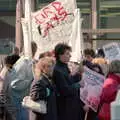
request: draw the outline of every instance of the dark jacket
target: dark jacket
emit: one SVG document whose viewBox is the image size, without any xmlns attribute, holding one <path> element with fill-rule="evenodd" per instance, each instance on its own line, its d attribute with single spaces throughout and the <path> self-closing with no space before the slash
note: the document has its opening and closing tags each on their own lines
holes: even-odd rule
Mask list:
<svg viewBox="0 0 120 120">
<path fill-rule="evenodd" d="M 57 62 L 54 69 L 53 76 L 53 80 L 56 86 L 57 92 L 58 93 L 57 100 L 58 115 L 58 119 L 61 120 L 81 120 L 81 110 L 80 95 L 79 96 L 80 92 L 79 86 L 78 88 L 74 87 L 74 83 L 78 82 L 79 78 L 79 76 L 76 76 L 78 75 L 72 77 L 71 75 L 70 77 L 70 72 L 68 68 L 67 64 L 65 64 L 59 61 L 57 61 Z"/>
<path fill-rule="evenodd" d="M 43 76 L 41 76 L 40 80 L 36 81 L 34 81 L 31 88 L 30 95 L 32 99 L 32 100 L 36 101 L 40 100 L 44 100 L 47 101 L 47 114 L 41 114 L 33 111 L 31 112 L 30 110 L 30 120 L 57 120 L 57 116 L 56 103 L 56 98 L 54 86 L 48 79 L 47 77 Z"/>
</svg>

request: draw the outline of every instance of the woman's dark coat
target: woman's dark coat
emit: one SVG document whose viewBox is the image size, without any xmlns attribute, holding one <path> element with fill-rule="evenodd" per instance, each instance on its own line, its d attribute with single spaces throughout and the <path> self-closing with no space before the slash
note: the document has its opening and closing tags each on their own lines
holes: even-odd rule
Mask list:
<svg viewBox="0 0 120 120">
<path fill-rule="evenodd" d="M 78 82 L 79 81 L 79 77 L 78 75 L 74 76 L 75 77 L 70 76 L 70 72 L 68 68 L 67 64 L 65 64 L 59 61 L 57 61 L 57 62 L 54 69 L 53 76 L 53 80 L 56 86 L 57 92 L 58 96 L 57 94 L 57 98 L 58 118 L 60 120 L 82 120 L 81 111 L 82 113 L 81 109 L 80 94 L 80 89 L 75 87 L 74 88 L 74 83 Z"/>
<path fill-rule="evenodd" d="M 47 101 L 47 114 L 42 114 L 32 111 L 30 111 L 30 120 L 57 120 L 57 115 L 56 111 L 57 113 L 56 106 L 56 99 L 54 86 L 52 84 L 48 79 L 47 77 L 43 76 L 39 79 L 41 80 L 35 81 L 34 81 L 31 88 L 30 95 L 32 99 L 32 100 L 36 101 L 40 100 L 44 100 Z"/>
</svg>

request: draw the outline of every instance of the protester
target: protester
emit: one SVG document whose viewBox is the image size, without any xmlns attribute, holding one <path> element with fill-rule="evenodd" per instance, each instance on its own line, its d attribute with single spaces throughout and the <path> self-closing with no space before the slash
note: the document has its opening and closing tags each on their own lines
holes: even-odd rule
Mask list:
<svg viewBox="0 0 120 120">
<path fill-rule="evenodd" d="M 84 60 L 80 63 L 84 65 L 82 66 L 85 66 L 94 71 L 95 71 L 103 75 L 104 74 L 102 69 L 100 65 L 99 64 L 98 65 L 96 61 L 96 63 L 93 62 L 95 55 L 94 51 L 91 49 L 85 49 L 84 52 Z M 97 70 L 98 70 L 99 71 L 97 71 Z"/>
<path fill-rule="evenodd" d="M 80 94 L 80 90 L 79 88 L 74 86 L 74 83 L 78 82 L 80 80 L 79 77 L 79 73 L 73 73 L 75 74 L 71 76 L 70 73 L 70 71 L 68 67 L 68 63 L 70 59 L 71 55 L 70 56 L 71 49 L 68 45 L 63 43 L 60 43 L 55 46 L 55 53 L 56 63 L 53 74 L 53 80 L 55 83 L 57 91 L 57 101 L 58 115 L 58 119 L 61 120 L 82 120 L 81 111 Z"/>
<path fill-rule="evenodd" d="M 47 102 L 47 113 L 43 115 L 42 113 L 38 113 L 33 111 L 34 112 L 30 112 L 30 120 L 57 120 L 57 116 L 56 101 L 56 96 L 54 84 L 51 78 L 51 77 L 53 73 L 53 69 L 55 62 L 53 58 L 51 57 L 43 57 L 45 58 L 41 58 L 36 65 L 35 70 L 35 80 L 33 82 L 30 93 L 31 99 L 35 101 L 43 100 Z"/>
<path fill-rule="evenodd" d="M 91 69 L 93 68 L 93 65 L 92 60 L 94 59 L 95 55 L 95 53 L 93 49 L 85 49 L 84 52 L 84 58 L 82 62 L 83 65 L 86 66 Z"/>
<path fill-rule="evenodd" d="M 46 56 L 46 54 L 45 53 L 41 53 L 39 56 L 39 60 L 40 59 Z"/>
<path fill-rule="evenodd" d="M 4 92 L 3 91 L 3 84 L 5 84 L 4 88 L 6 86 L 8 85 L 5 83 L 9 81 L 6 81 L 7 72 L 8 73 L 9 73 L 13 66 L 20 57 L 17 55 L 14 54 L 6 56 L 4 60 L 4 64 L 5 64 L 1 72 L 0 73 L 0 93 Z"/>
<path fill-rule="evenodd" d="M 87 49 L 89 48 L 85 49 L 83 52 L 85 62 L 86 61 L 92 62 L 92 61 L 95 57 L 95 53 L 93 49 Z"/>
<path fill-rule="evenodd" d="M 95 120 L 95 119 L 97 116 L 98 112 L 94 112 L 93 110 L 89 108 L 88 115 L 86 120 Z M 100 74 L 100 75 L 104 75 L 104 74 L 101 68 L 98 64 L 93 64 L 93 66 L 91 70 L 92 70 Z M 99 108 L 98 109 L 99 111 Z"/>
<path fill-rule="evenodd" d="M 12 69 L 12 67 L 15 63 L 20 57 L 17 55 L 14 54 L 6 56 L 4 60 L 4 64 L 5 64 L 3 69 L 2 70 L 0 74 L 1 79 L 5 80 L 4 79 L 5 75 L 9 69 Z M 4 72 L 4 73 L 3 74 L 3 72 Z"/>
<path fill-rule="evenodd" d="M 7 86 L 6 82 L 9 82 L 7 81 L 6 80 L 7 73 L 9 73 L 13 66 L 20 57 L 18 56 L 20 55 L 13 54 L 11 55 L 7 55 L 9 56 L 5 57 L 4 63 L 5 63 L 4 67 L 0 73 L 0 80 L 2 85 L 3 82 L 5 84 L 4 87 L 6 86 L 7 88 Z M 0 92 L 3 92 L 1 91 L 2 89 L 3 91 L 3 86 L 1 85 L 2 87 L 0 87 L 1 90 L 0 90 Z"/>
<path fill-rule="evenodd" d="M 92 60 L 93 63 L 97 63 L 96 62 L 99 64 L 107 64 L 107 60 L 105 59 L 105 55 L 103 49 L 98 49 L 95 59 Z"/>
<path fill-rule="evenodd" d="M 110 106 L 111 102 L 115 100 L 117 92 L 118 92 L 118 89 L 120 85 L 120 60 L 115 60 L 111 62 L 109 66 L 109 72 L 107 77 L 104 83 L 101 97 L 101 103 L 100 101 L 101 107 L 99 114 L 99 120 L 111 120 L 110 115 L 111 117 L 110 112 Z"/>
<path fill-rule="evenodd" d="M 12 67 L 16 62 L 19 58 L 19 56 L 14 54 L 12 55 L 8 55 L 10 56 L 5 57 L 4 63 L 5 63 L 4 67 L 1 72 L 0 75 L 0 118 L 6 120 L 15 120 L 16 118 L 15 119 L 16 115 L 15 117 L 16 110 L 13 109 L 14 106 L 11 105 L 10 97 L 7 92 L 7 88 L 10 81 L 8 80 L 6 80 L 7 73 L 8 75 L 9 73 L 12 68 Z"/>
<path fill-rule="evenodd" d="M 93 59 L 92 62 L 94 64 L 99 64 L 102 69 L 105 76 L 107 75 L 108 71 L 108 60 L 105 59 L 105 55 L 103 49 L 98 49 L 98 51 L 96 56 L 97 57 Z"/>
<path fill-rule="evenodd" d="M 33 42 L 31 43 L 32 51 L 32 58 L 22 56 L 16 63 L 11 70 L 11 71 L 7 78 L 8 80 L 9 78 L 10 82 L 8 89 L 9 96 L 11 96 L 11 100 L 13 105 L 17 108 L 17 115 L 16 120 L 28 120 L 28 113 L 26 109 L 22 107 L 21 103 L 24 97 L 28 95 L 29 93 L 30 87 L 33 80 L 33 73 L 32 69 L 34 60 L 33 62 L 33 60 L 35 53 L 37 49 L 37 47 L 35 43 Z"/>
<path fill-rule="evenodd" d="M 54 55 L 53 51 L 49 52 L 50 51 L 42 53 L 39 55 L 39 59 L 40 59 L 47 56 L 50 57 L 54 57 Z"/>
<path fill-rule="evenodd" d="M 97 112 L 94 112 L 89 106 L 84 104 L 82 100 L 82 102 L 84 114 L 83 113 L 84 117 L 83 116 L 84 120 L 87 113 L 87 115 L 86 120 L 95 120 L 95 119 L 97 116 Z M 90 61 L 88 65 L 88 62 L 84 62 L 83 60 L 83 63 L 80 63 L 87 67 L 93 71 L 94 71 L 100 74 L 100 75 L 104 75 L 104 74 L 101 68 L 98 64 L 92 64 Z M 81 87 L 84 87 L 84 82 L 83 79 L 80 83 Z M 81 86 L 81 84 L 82 84 L 82 85 Z"/>
<path fill-rule="evenodd" d="M 99 61 L 98 63 L 96 59 L 95 61 L 95 53 L 93 49 L 85 49 L 84 52 L 84 60 L 82 62 L 83 65 L 86 66 L 92 70 L 97 72 L 103 75 L 104 74 L 102 69 L 100 65 L 99 66 Z M 104 56 L 103 51 L 101 53 L 101 49 L 99 55 L 99 56 L 102 55 L 100 56 Z M 104 59 L 104 61 L 105 61 L 105 60 Z"/>
</svg>

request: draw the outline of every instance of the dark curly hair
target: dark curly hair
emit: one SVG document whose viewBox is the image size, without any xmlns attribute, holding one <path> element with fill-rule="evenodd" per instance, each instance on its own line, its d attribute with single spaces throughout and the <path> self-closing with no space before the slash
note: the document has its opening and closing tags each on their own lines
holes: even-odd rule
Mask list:
<svg viewBox="0 0 120 120">
<path fill-rule="evenodd" d="M 5 57 L 4 61 L 5 65 L 9 65 L 8 64 L 12 66 L 16 63 L 16 61 L 20 58 L 19 55 L 13 54 L 11 55 L 7 55 L 9 56 Z"/>
<path fill-rule="evenodd" d="M 84 50 L 84 52 L 83 50 L 84 56 L 89 55 L 93 58 L 95 57 L 95 53 L 93 49 L 90 49 L 88 48 Z"/>
<path fill-rule="evenodd" d="M 70 50 L 71 51 L 72 50 L 70 46 L 65 43 L 60 43 L 55 46 L 55 51 L 54 49 L 55 53 L 56 60 L 59 60 L 59 55 L 60 55 L 64 54 L 66 50 Z"/>
</svg>

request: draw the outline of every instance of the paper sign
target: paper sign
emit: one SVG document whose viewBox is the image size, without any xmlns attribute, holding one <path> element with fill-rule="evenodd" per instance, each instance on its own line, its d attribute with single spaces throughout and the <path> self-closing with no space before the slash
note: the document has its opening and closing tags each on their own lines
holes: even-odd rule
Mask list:
<svg viewBox="0 0 120 120">
<path fill-rule="evenodd" d="M 87 105 L 96 112 L 97 112 L 98 107 L 100 100 L 100 96 L 102 91 L 102 87 L 105 79 L 104 76 L 97 73 L 93 71 L 86 67 L 85 66 L 84 71 L 82 81 L 84 81 L 84 85 L 81 89 L 80 87 L 80 99 Z"/>
<path fill-rule="evenodd" d="M 107 59 L 111 61 L 116 60 L 120 60 L 120 48 L 118 43 L 109 43 L 111 44 L 104 45 L 103 48 L 105 55 L 106 59 Z"/>
</svg>

